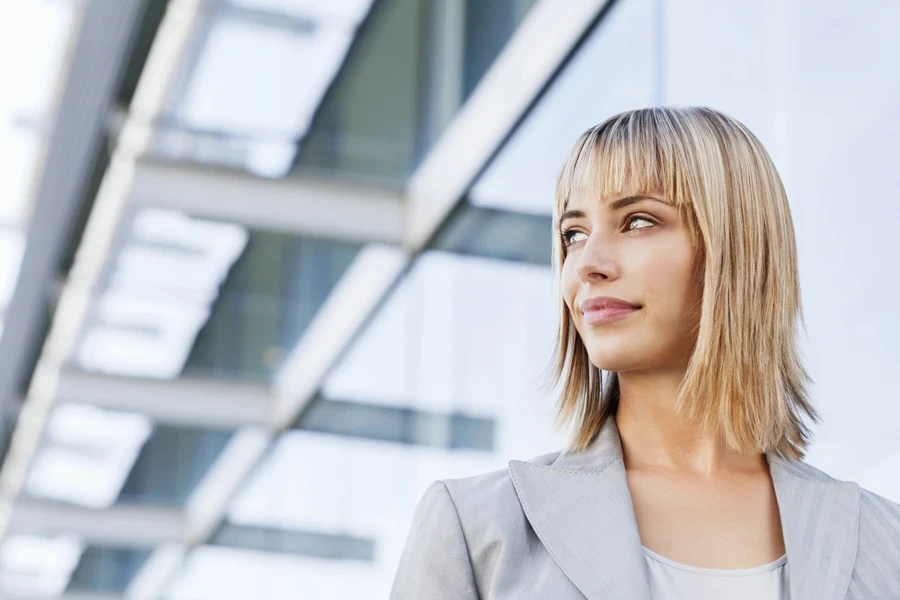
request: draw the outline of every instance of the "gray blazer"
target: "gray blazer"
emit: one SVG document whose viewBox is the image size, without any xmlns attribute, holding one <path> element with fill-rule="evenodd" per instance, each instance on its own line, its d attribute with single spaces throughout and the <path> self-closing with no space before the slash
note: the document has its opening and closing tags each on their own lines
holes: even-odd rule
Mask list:
<svg viewBox="0 0 900 600">
<path fill-rule="evenodd" d="M 507 469 L 459 479 L 433 481 L 418 502 L 391 592 L 391 600 L 520 600 L 524 599 L 581 600 L 651 600 L 645 564 L 622 457 L 621 443 L 614 419 L 609 419 L 590 448 L 581 453 L 551 453 L 526 461 L 511 461 Z M 767 455 L 780 513 L 787 554 L 791 600 L 900 600 L 900 506 L 849 482 L 836 480 L 809 465 Z"/>
</svg>

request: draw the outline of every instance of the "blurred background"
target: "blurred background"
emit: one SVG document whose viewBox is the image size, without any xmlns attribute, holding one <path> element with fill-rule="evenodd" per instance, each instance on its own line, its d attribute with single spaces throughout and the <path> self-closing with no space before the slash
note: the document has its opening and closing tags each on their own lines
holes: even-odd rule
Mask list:
<svg viewBox="0 0 900 600">
<path fill-rule="evenodd" d="M 822 418 L 808 462 L 900 502 L 900 396 L 895 376 L 900 355 L 900 202 L 900 1 L 737 0 L 5 0 L 0 7 L 0 321 L 0 599 L 178 600 L 385 598 L 388 592 L 416 502 L 431 480 L 482 473 L 562 447 L 566 433 L 553 430 L 553 397 L 539 389 L 555 340 L 557 293 L 550 273 L 551 203 L 555 174 L 579 132 L 622 110 L 661 104 L 713 106 L 745 122 L 769 149 L 786 183 L 797 230 L 807 334 L 801 342 Z"/>
</svg>

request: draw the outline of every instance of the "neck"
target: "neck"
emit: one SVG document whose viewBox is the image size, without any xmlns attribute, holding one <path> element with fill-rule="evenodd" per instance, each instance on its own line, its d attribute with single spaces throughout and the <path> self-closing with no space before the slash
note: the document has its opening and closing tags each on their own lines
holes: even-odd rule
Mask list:
<svg viewBox="0 0 900 600">
<path fill-rule="evenodd" d="M 763 454 L 742 454 L 728 447 L 715 432 L 706 431 L 697 423 L 675 412 L 675 398 L 685 370 L 672 368 L 619 373 L 620 400 L 615 418 L 622 444 L 626 469 L 650 469 L 681 474 L 688 474 L 710 478 L 718 475 L 737 472 L 757 472 L 768 468 Z"/>
</svg>

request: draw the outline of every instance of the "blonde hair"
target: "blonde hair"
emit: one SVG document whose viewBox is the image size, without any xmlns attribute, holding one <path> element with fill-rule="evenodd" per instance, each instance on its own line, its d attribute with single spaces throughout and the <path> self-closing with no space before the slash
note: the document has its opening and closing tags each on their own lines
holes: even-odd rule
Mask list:
<svg viewBox="0 0 900 600">
<path fill-rule="evenodd" d="M 715 110 L 700 107 L 678 108 L 663 107 L 629 111 L 613 117 L 581 134 L 558 177 L 553 218 L 554 233 L 573 189 L 594 189 L 599 195 L 660 192 L 674 202 L 702 261 L 703 295 L 696 343 L 676 400 L 676 411 L 719 433 L 728 446 L 740 452 L 771 452 L 791 460 L 801 460 L 811 435 L 802 418 L 804 414 L 816 423 L 820 418 L 808 399 L 806 388 L 810 379 L 801 362 L 796 341 L 796 323 L 803 325 L 793 225 L 784 187 L 775 167 L 759 140 L 741 123 Z M 552 384 L 563 383 L 557 405 L 557 425 L 575 422 L 567 452 L 577 452 L 590 446 L 606 419 L 615 414 L 619 400 L 618 374 L 611 373 L 604 387 L 601 371 L 591 363 L 564 301 L 560 298 L 561 321 L 552 364 Z M 566 252 L 559 235 L 554 235 L 553 264 L 559 277 Z"/>
</svg>

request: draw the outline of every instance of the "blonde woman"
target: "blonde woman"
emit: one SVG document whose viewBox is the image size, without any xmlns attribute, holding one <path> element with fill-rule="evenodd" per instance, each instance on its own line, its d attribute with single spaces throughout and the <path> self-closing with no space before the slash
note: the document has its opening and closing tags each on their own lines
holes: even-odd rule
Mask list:
<svg viewBox="0 0 900 600">
<path fill-rule="evenodd" d="M 795 331 L 801 321 L 795 241 L 790 211 L 780 177 L 759 140 L 741 123 L 709 108 L 654 108 L 621 113 L 581 135 L 558 178 L 553 221 L 558 233 L 553 255 L 561 293 L 561 318 L 554 373 L 560 387 L 559 424 L 573 423 L 574 435 L 566 450 L 508 464 L 508 469 L 467 478 L 433 482 L 418 503 L 392 590 L 394 600 L 527 599 L 650 600 L 692 599 L 817 600 L 900 598 L 900 506 L 846 481 L 838 481 L 802 461 L 811 436 L 803 419 L 819 420 L 807 394 L 808 377 L 798 355 Z"/>
</svg>

